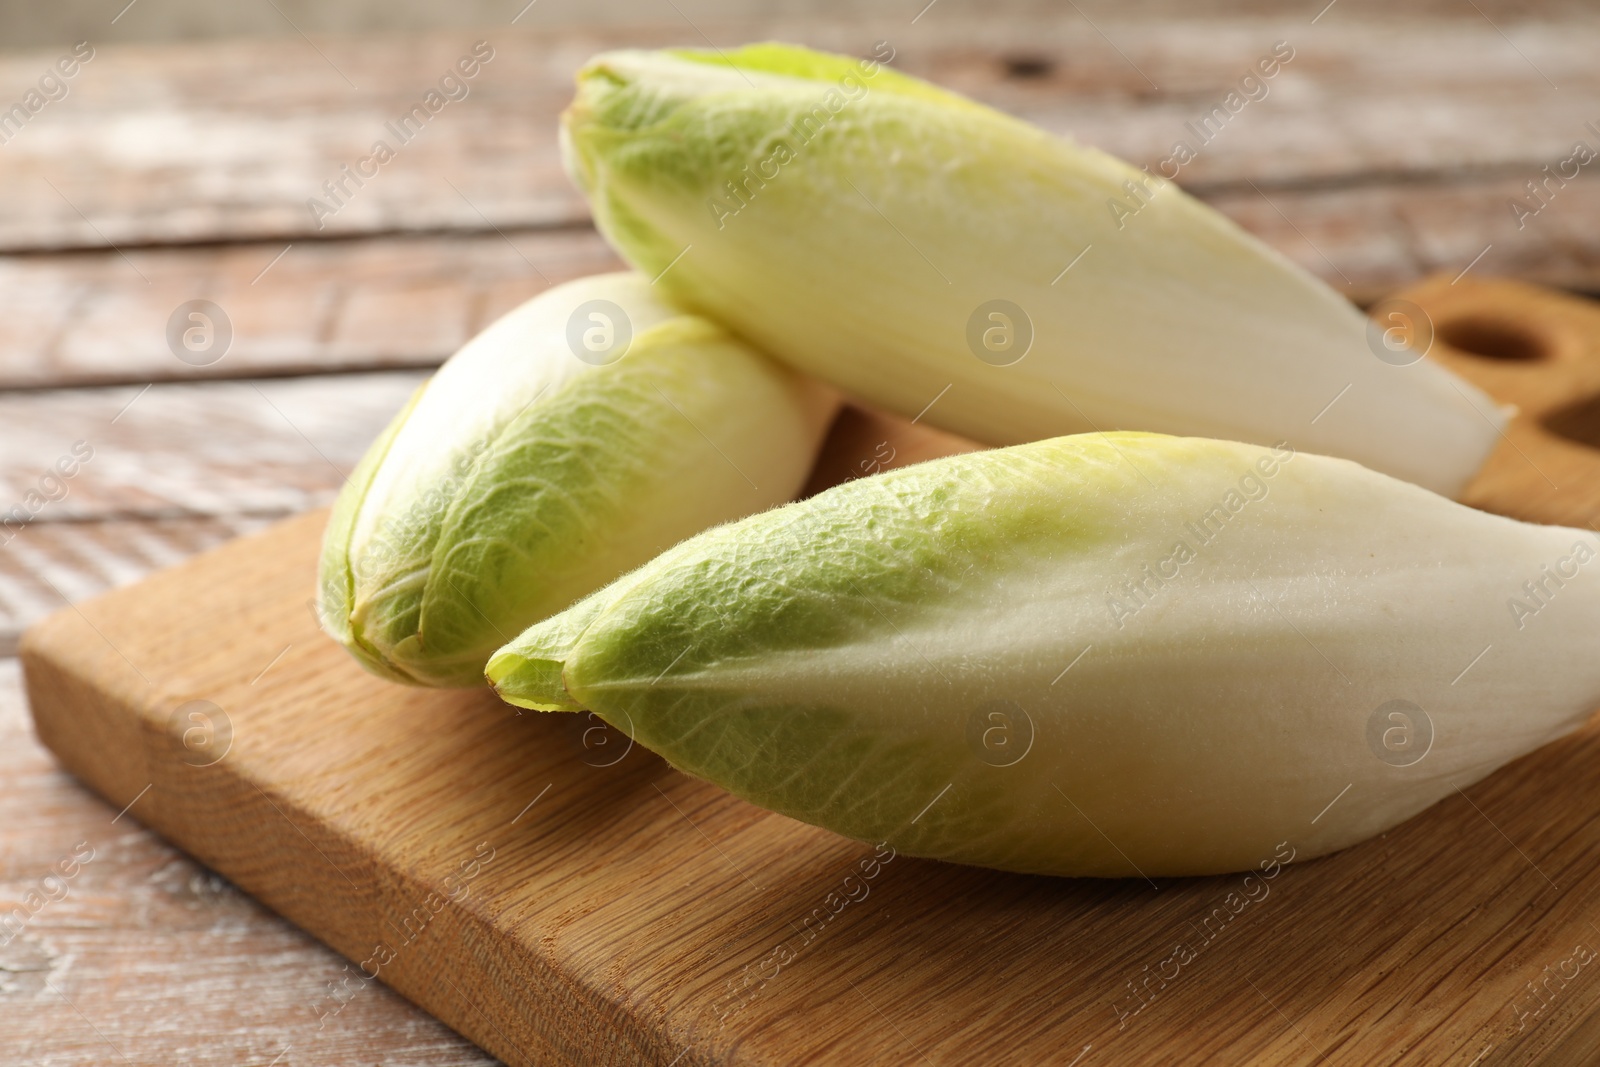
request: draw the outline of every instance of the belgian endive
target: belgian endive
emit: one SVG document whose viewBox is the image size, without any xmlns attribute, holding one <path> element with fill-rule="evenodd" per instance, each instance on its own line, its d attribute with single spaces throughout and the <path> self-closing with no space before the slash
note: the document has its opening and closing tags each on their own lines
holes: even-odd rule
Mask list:
<svg viewBox="0 0 1600 1067">
<path fill-rule="evenodd" d="M 1391 350 L 1426 324 L 1399 318 L 1370 339 L 1363 315 L 1321 282 L 1161 178 L 890 69 L 877 59 L 861 61 L 769 43 L 732 51 L 620 51 L 599 55 L 580 71 L 576 99 L 564 116 L 563 143 L 568 169 L 590 199 L 598 226 L 623 255 L 684 302 L 734 329 L 780 359 L 878 404 L 995 446 L 1094 429 L 1135 429 L 1269 443 L 1291 438 L 1307 451 L 1342 456 L 1454 497 L 1494 445 L 1504 416 L 1483 393 L 1431 362 Z"/>
<path fill-rule="evenodd" d="M 337 500 L 325 537 L 321 569 L 320 612 L 324 627 L 374 672 L 398 681 L 445 686 L 481 685 L 488 655 L 524 628 L 558 611 L 695 532 L 790 500 L 801 487 L 837 403 L 831 390 L 802 379 L 712 324 L 662 303 L 644 278 L 626 273 L 587 278 L 556 287 L 505 315 L 449 359 L 370 449 Z"/>
<path fill-rule="evenodd" d="M 935 461 L 847 483 L 810 499 L 698 535 L 559 616 L 532 628 L 492 658 L 487 671 L 504 699 L 529 708 L 588 708 L 677 766 L 765 807 L 858 839 L 887 842 L 910 854 L 1026 872 L 1087 876 L 1186 875 L 1256 867 L 1286 842 L 1302 858 L 1329 852 L 1381 832 L 1583 722 L 1600 698 L 1600 570 L 1593 531 L 1526 524 L 1483 513 L 1347 461 L 1270 447 L 1132 433 L 1068 437 Z"/>
</svg>

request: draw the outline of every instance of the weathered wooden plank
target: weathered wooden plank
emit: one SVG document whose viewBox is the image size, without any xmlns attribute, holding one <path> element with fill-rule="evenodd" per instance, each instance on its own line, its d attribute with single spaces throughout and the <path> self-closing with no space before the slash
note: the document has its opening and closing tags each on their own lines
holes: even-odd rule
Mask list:
<svg viewBox="0 0 1600 1067">
<path fill-rule="evenodd" d="M 1338 26 L 1331 15 L 1296 46 L 1296 59 L 1181 174 L 1179 179 L 1273 245 L 1361 300 L 1431 271 L 1460 269 L 1493 244 L 1478 269 L 1580 288 L 1600 288 L 1600 188 L 1581 180 L 1545 187 L 1550 203 L 1518 227 L 1512 200 L 1539 207 L 1524 186 L 1570 154 L 1568 140 L 1582 135 L 1587 68 L 1559 94 L 1537 79 L 1532 62 L 1569 78 L 1568 50 L 1589 31 L 1568 26 L 1565 41 L 1522 27 L 1516 50 L 1461 23 Z M 294 242 L 16 256 L 0 259 L 0 386 L 129 381 L 436 363 L 501 310 L 552 282 L 619 265 L 587 228 L 312 242 L 286 228 Z M 192 110 L 244 130 L 264 113 L 350 115 L 342 99 L 276 42 L 241 46 L 226 57 L 170 49 L 109 51 L 87 64 L 66 101 L 81 129 L 46 125 L 62 116 L 48 109 L 4 147 L 22 193 L 0 202 L 0 237 L 54 216 L 26 194 L 28 167 L 55 151 L 76 153 L 72 176 L 122 222 L 96 222 L 155 228 L 128 235 L 140 241 L 257 233 L 250 214 L 272 199 L 251 182 L 288 189 L 284 170 L 306 155 L 275 141 L 268 152 L 249 138 L 206 138 L 209 147 L 176 177 L 157 164 L 162 107 Z M 1212 101 L 1221 72 L 1248 66 L 1279 23 L 1260 19 L 1208 25 L 1196 48 L 1193 23 L 1129 27 L 1127 46 L 1161 64 L 1163 92 L 1127 83 L 1138 74 L 1101 40 L 1078 39 L 1061 20 L 1041 22 L 1025 47 L 1012 30 L 972 25 L 964 43 L 919 30 L 902 52 L 902 64 L 1054 128 L 1157 167 Z M 550 122 L 569 90 L 549 68 L 615 41 L 612 32 L 510 39 L 462 107 L 520 107 L 495 123 Z M 440 194 L 467 206 L 441 179 L 431 194 L 385 172 L 350 205 L 394 195 L 397 217 L 378 226 L 548 224 L 582 216 L 487 209 L 474 195 L 469 216 L 429 217 Z M 226 357 L 207 366 L 188 366 L 170 353 L 166 325 L 179 303 L 212 299 L 228 313 L 235 337 Z M 379 85 L 440 58 L 447 41 L 432 37 L 397 43 L 350 45 Z M 1398 74 L 1370 44 L 1379 30 L 1393 39 L 1425 37 L 1437 44 Z M 189 180 L 197 183 L 172 210 L 213 212 L 212 222 L 192 231 L 160 231 L 164 199 Z M 546 180 L 527 170 L 514 182 L 468 166 L 508 197 Z M 67 226 L 98 243 L 88 224 L 56 196 Z M 228 69 L 275 68 L 261 79 L 225 78 Z M 494 147 L 499 165 L 523 149 L 501 140 Z M 89 79 L 96 70 L 116 73 L 116 92 Z M 194 134 L 199 119 L 190 114 L 171 121 Z M 13 77 L 27 61 L 6 60 L 0 70 Z M 47 244 L 78 241 L 58 227 Z M 411 178 L 445 164 L 429 157 Z M 492 94 L 491 72 L 510 72 Z M 465 160 L 454 142 L 440 156 Z"/>
<path fill-rule="evenodd" d="M 0 250 L 222 239 L 291 239 L 329 233 L 571 225 L 587 215 L 559 169 L 555 118 L 570 96 L 571 72 L 592 52 L 620 45 L 700 44 L 698 30 L 682 22 L 659 27 L 486 32 L 495 51 L 464 99 L 447 105 L 331 218 L 315 219 L 306 204 L 346 164 L 355 164 L 402 114 L 472 47 L 472 35 L 452 31 L 398 39 L 326 38 L 314 48 L 301 38 L 233 44 L 219 49 L 142 46 L 103 47 L 72 81 L 69 97 L 46 106 L 5 146 L 9 195 L 0 206 Z M 1313 25 L 1304 11 L 1220 20 L 1161 18 L 1140 22 L 1110 14 L 1095 23 L 1066 10 L 1013 20 L 983 19 L 934 8 L 921 18 L 819 24 L 778 20 L 704 23 L 706 37 L 722 45 L 774 36 L 856 53 L 885 38 L 898 50 L 895 64 L 1137 161 L 1158 163 L 1190 121 L 1202 118 L 1281 39 L 1296 56 L 1181 173 L 1201 193 L 1251 180 L 1270 188 L 1321 182 L 1396 182 L 1463 173 L 1518 177 L 1560 160 L 1585 132 L 1600 74 L 1590 60 L 1600 33 L 1594 20 L 1492 22 L 1471 12 L 1452 20 L 1379 21 L 1340 5 Z M 0 91 L 19 96 L 56 56 L 32 52 L 0 61 Z"/>
<path fill-rule="evenodd" d="M 129 582 L 275 519 L 329 503 L 370 442 L 425 377 L 416 371 L 239 382 L 221 382 L 0 394 L 0 634 L 0 655 L 10 654 L 23 627 L 60 606 Z"/>
<path fill-rule="evenodd" d="M 623 266 L 592 229 L 565 230 L 232 245 L 0 256 L 0 387 L 130 382 L 303 373 L 358 368 L 435 365 L 500 314 L 554 284 Z M 204 299 L 220 307 L 232 337 L 221 356 L 203 352 L 182 360 L 174 353 L 167 326 L 183 303 Z"/>
<path fill-rule="evenodd" d="M 623 266 L 592 229 L 477 235 L 396 236 L 296 243 L 274 263 L 285 246 L 264 244 L 137 249 L 121 254 L 110 250 L 0 257 L 0 300 L 9 310 L 0 320 L 0 387 L 187 380 L 437 364 L 495 317 L 551 284 Z M 1516 178 L 1308 189 L 1225 189 L 1211 196 L 1213 205 L 1341 291 L 1364 304 L 1427 273 L 1461 271 L 1492 244 L 1473 272 L 1516 276 L 1567 288 L 1600 291 L 1600 184 L 1579 181 L 1556 191 L 1538 214 L 1518 222 L 1510 203 L 1532 203 Z M 174 356 L 166 337 L 166 323 L 180 303 L 207 298 L 222 308 L 231 322 L 232 343 L 223 359 L 194 366 Z"/>
<path fill-rule="evenodd" d="M 1457 274 L 1470 266 L 1474 276 L 1500 275 L 1581 291 L 1600 291 L 1600 183 L 1573 182 L 1520 228 L 1509 203 L 1523 190 L 1517 178 L 1481 182 L 1430 182 L 1411 185 L 1319 189 L 1230 191 L 1211 198 L 1214 206 L 1322 279 L 1363 305 L 1435 271 Z"/>
<path fill-rule="evenodd" d="M 524 4 L 497 0 L 460 0 L 445 7 L 428 0 L 390 0 L 381 6 L 316 4 L 315 0 L 277 0 L 271 5 L 215 5 L 196 0 L 179 0 L 156 6 L 145 5 L 112 24 L 97 27 L 106 42 L 233 39 L 243 36 L 292 36 L 297 29 L 311 35 L 387 32 L 453 27 L 466 31 L 499 25 L 521 12 L 517 25 L 552 28 L 601 25 L 630 26 L 661 14 L 632 0 L 588 0 L 582 5 L 539 5 L 522 12 Z M 79 10 L 42 5 L 14 11 L 8 20 L 8 44 L 14 47 L 50 45 L 79 36 L 87 20 Z M 1283 0 L 1141 0 L 1136 10 L 1141 17 L 1232 17 L 1281 13 Z M 1475 0 L 1475 6 L 1496 20 L 1512 23 L 1535 14 L 1549 19 L 1590 14 L 1588 0 Z M 762 0 L 674 0 L 673 7 L 700 25 L 748 19 L 761 14 Z M 823 23 L 860 18 L 860 0 L 785 0 L 784 15 Z M 1035 18 L 1059 5 L 1050 0 L 987 0 L 983 11 L 997 18 Z M 1461 0 L 1407 0 L 1403 12 L 1409 17 L 1461 18 Z M 1385 0 L 1340 0 L 1341 14 L 1369 19 L 1393 16 L 1395 5 Z M 886 13 L 912 19 L 927 5 L 927 0 L 889 0 L 878 7 Z M 1093 0 L 1079 5 L 1097 21 L 1119 17 L 1115 0 Z M 1323 5 L 1314 5 L 1303 17 L 1310 19 Z M 945 4 L 953 15 L 962 13 L 960 6 Z"/>
<path fill-rule="evenodd" d="M 428 0 L 391 0 L 376 9 L 361 5 L 328 5 L 309 0 L 277 0 L 271 5 L 215 5 L 196 0 L 170 2 L 157 6 L 146 5 L 113 24 L 97 27 L 107 42 L 232 39 L 244 36 L 291 36 L 297 29 L 310 34 L 345 34 L 455 27 L 464 31 L 503 24 L 524 6 L 499 0 L 460 0 L 445 7 Z M 648 6 L 642 13 L 637 0 L 588 0 L 582 5 L 539 5 L 524 12 L 517 25 L 550 28 L 599 24 L 625 27 L 657 14 Z M 79 10 L 43 5 L 12 11 L 8 20 L 8 44 L 14 47 L 50 45 L 79 36 L 86 20 Z M 1137 10 L 1140 17 L 1234 17 L 1280 13 L 1283 0 L 1140 0 Z M 1534 14 L 1551 18 L 1589 14 L 1588 0 L 1474 0 L 1477 7 L 1495 20 L 1513 23 Z M 699 24 L 746 20 L 761 13 L 762 0 L 674 0 L 674 7 Z M 787 0 L 782 6 L 785 15 L 819 22 L 849 20 L 860 16 L 859 0 Z M 987 0 L 983 10 L 997 18 L 1035 18 L 1057 5 L 1051 0 Z M 1407 0 L 1403 10 L 1408 17 L 1461 17 L 1461 0 Z M 1340 0 L 1341 14 L 1371 19 L 1392 16 L 1395 5 L 1384 0 Z M 911 19 L 927 6 L 927 0 L 887 0 L 879 9 Z M 1097 20 L 1119 17 L 1114 0 L 1092 0 L 1079 6 Z M 1323 6 L 1318 4 L 1304 16 L 1308 20 Z M 945 4 L 953 14 L 961 14 L 961 7 Z"/>
<path fill-rule="evenodd" d="M 87 1067 L 115 1063 L 141 1065 L 341 1065 L 364 1062 L 433 1067 L 477 1067 L 494 1061 L 379 983 L 352 982 L 353 996 L 338 1014 L 319 1024 L 317 1008 L 327 1003 L 327 989 L 347 981 L 346 961 L 279 919 L 139 825 L 85 791 L 40 747 L 29 727 L 15 659 L 0 661 L 0 1019 L 0 1060 L 40 1067 Z"/>
<path fill-rule="evenodd" d="M 367 446 L 426 376 L 422 372 L 396 371 L 361 375 L 333 375 L 305 378 L 10 393 L 0 392 L 0 503 L 0 542 L 24 528 L 49 523 L 101 521 L 111 517 L 165 518 L 287 514 L 328 503 Z"/>
</svg>

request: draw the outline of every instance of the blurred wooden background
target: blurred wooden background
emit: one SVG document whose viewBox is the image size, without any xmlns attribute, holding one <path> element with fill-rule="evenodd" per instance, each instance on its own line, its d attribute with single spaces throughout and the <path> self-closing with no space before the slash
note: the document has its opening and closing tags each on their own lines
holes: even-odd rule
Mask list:
<svg viewBox="0 0 1600 1067">
<path fill-rule="evenodd" d="M 1295 57 L 1183 172 L 1180 183 L 1360 303 L 1431 272 L 1513 275 L 1579 291 L 1600 292 L 1600 161 L 1546 186 L 1540 213 L 1520 220 L 1510 205 L 1585 144 L 1600 152 L 1600 20 L 1588 3 L 1471 2 L 1154 3 L 790 2 L 756 18 L 745 4 L 498 3 L 321 6 L 283 1 L 247 15 L 143 0 L 136 5 L 38 7 L 0 2 L 7 43 L 41 43 L 0 57 L 0 112 L 25 98 L 81 38 L 95 51 L 38 111 L 0 136 L 0 513 L 0 656 L 41 614 L 331 498 L 369 441 L 432 367 L 495 316 L 554 282 L 617 266 L 558 167 L 554 126 L 577 64 L 603 47 L 785 39 L 856 54 L 889 40 L 897 66 L 1139 163 L 1155 164 L 1279 40 Z M 313 1008 L 343 963 L 142 831 L 75 787 L 32 741 L 11 662 L 0 663 L 0 914 L 20 903 L 80 840 L 98 857 L 0 949 L 0 1060 L 26 1063 L 471 1064 L 483 1055 L 377 985 L 320 1030 Z M 306 204 L 481 39 L 495 52 L 471 86 L 320 228 Z M 189 300 L 214 301 L 232 326 L 227 353 L 203 367 L 177 359 L 168 342 L 168 319 Z"/>
</svg>

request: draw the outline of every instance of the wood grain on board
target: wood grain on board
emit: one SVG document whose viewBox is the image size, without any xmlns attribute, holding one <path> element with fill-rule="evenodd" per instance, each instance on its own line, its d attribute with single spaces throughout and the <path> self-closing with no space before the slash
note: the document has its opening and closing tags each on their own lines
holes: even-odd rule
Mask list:
<svg viewBox="0 0 1600 1067">
<path fill-rule="evenodd" d="M 518 713 L 483 691 L 421 691 L 374 680 L 319 632 L 309 606 L 323 515 L 314 512 L 48 619 L 25 638 L 23 657 L 40 736 L 75 774 L 206 863 L 507 1062 L 703 1064 L 1145 1062 L 1288 1064 L 1587 1062 L 1600 1055 L 1600 985 L 1584 978 L 1600 944 L 1591 904 L 1600 887 L 1600 828 L 1585 814 L 1600 805 L 1600 722 L 1524 758 L 1376 840 L 1274 873 L 1241 909 L 1241 877 L 1109 882 L 1023 877 L 895 856 L 758 809 L 674 770 L 587 715 Z M 1522 408 L 1471 496 L 1482 506 L 1513 515 L 1593 508 L 1593 474 L 1553 499 L 1537 465 L 1565 474 L 1549 399 L 1600 396 L 1600 316 L 1592 305 L 1525 287 L 1437 280 L 1404 294 L 1435 323 L 1437 357 Z M 890 418 L 858 415 L 842 421 L 830 462 L 837 473 L 861 475 L 885 442 L 911 459 L 952 447 Z M 1174 945 L 1190 950 L 1173 975 Z M 1157 969 L 1167 985 L 1142 984 Z"/>
<path fill-rule="evenodd" d="M 1374 307 L 1375 317 L 1403 328 L 1402 320 L 1383 317 L 1392 311 L 1405 316 L 1407 302 L 1425 312 L 1422 328 L 1434 337 L 1430 357 L 1472 381 L 1502 403 L 1513 405 L 1516 413 L 1495 450 L 1461 499 L 1467 504 L 1531 521 L 1594 529 L 1600 520 L 1600 313 L 1600 303 L 1511 281 L 1456 281 L 1438 275 Z"/>
<path fill-rule="evenodd" d="M 404 999 L 377 985 L 367 985 L 336 1019 L 319 1028 L 315 1007 L 345 978 L 346 962 L 126 816 L 83 789 L 32 736 L 16 659 L 0 661 L 0 825 L 4 828 L 0 860 L 0 1057 L 8 1065 L 75 1067 L 127 1064 L 197 1067 L 269 1067 L 330 1067 L 377 1062 L 408 1067 L 487 1067 L 493 1060 Z M 25 924 L 4 922 L 19 906 L 27 916 Z"/>
</svg>

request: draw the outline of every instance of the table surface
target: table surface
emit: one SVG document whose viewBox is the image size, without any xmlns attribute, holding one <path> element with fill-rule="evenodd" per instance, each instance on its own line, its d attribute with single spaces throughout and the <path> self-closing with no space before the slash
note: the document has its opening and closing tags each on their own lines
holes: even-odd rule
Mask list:
<svg viewBox="0 0 1600 1067">
<path fill-rule="evenodd" d="M 618 266 L 559 170 L 553 126 L 577 64 L 600 48 L 782 38 L 858 54 L 887 39 L 899 66 L 1137 162 L 1154 164 L 1280 40 L 1295 57 L 1182 172 L 1183 185 L 1359 302 L 1434 271 L 1512 275 L 1581 291 L 1600 291 L 1600 182 L 1550 179 L 1581 141 L 1600 149 L 1600 21 L 1570 4 L 1427 5 L 1428 17 L 1392 18 L 1388 3 L 1319 0 L 1287 15 L 1256 3 L 1195 19 L 1179 5 L 1142 21 L 1107 3 L 1015 20 L 981 19 L 954 2 L 867 20 L 668 21 L 632 28 L 506 26 L 383 39 L 322 37 L 181 46 L 103 46 L 0 151 L 0 510 L 22 505 L 31 518 L 0 529 L 0 656 L 40 616 L 282 517 L 329 502 L 366 445 L 430 368 L 496 315 L 558 281 Z M 315 1009 L 344 962 L 141 828 L 76 785 L 33 740 L 13 660 L 0 660 L 0 914 L 42 889 L 55 895 L 0 952 L 0 1060 L 32 1064 L 482 1064 L 487 1056 L 377 984 L 320 1029 Z M 495 51 L 472 86 L 320 229 L 305 204 L 481 38 Z M 176 359 L 165 338 L 174 309 L 195 298 L 216 302 L 232 326 L 227 354 L 201 368 Z M 0 100 L 19 99 L 68 48 L 0 57 Z M 67 884 L 49 879 L 54 868 L 91 848 L 94 856 Z"/>
</svg>

